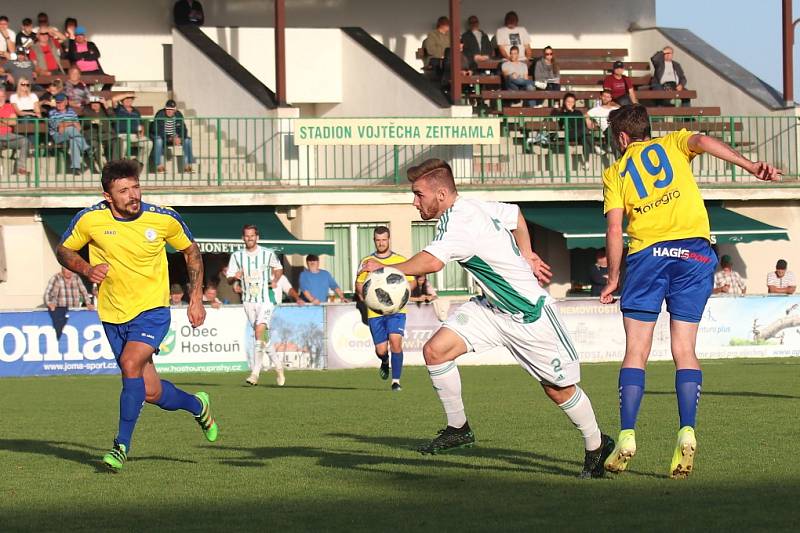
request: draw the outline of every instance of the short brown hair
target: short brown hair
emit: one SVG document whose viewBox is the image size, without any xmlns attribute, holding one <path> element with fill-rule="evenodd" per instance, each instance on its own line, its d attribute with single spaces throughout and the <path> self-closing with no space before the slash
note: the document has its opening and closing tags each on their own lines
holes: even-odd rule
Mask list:
<svg viewBox="0 0 800 533">
<path fill-rule="evenodd" d="M 619 133 L 624 132 L 633 140 L 645 140 L 651 138 L 651 128 L 648 114 L 646 108 L 640 104 L 631 104 L 612 111 L 609 115 L 609 122 L 612 129 L 612 134 L 616 137 Z"/>
<path fill-rule="evenodd" d="M 104 192 L 110 193 L 111 183 L 117 180 L 129 178 L 138 180 L 143 165 L 138 160 L 121 159 L 109 161 L 103 166 L 101 173 L 101 184 Z"/>
<path fill-rule="evenodd" d="M 408 178 L 411 183 L 424 179 L 432 179 L 436 181 L 438 185 L 444 187 L 453 192 L 456 191 L 455 183 L 451 167 L 446 161 L 435 158 L 424 160 L 421 164 L 412 167 L 408 169 L 407 174 Z"/>
<path fill-rule="evenodd" d="M 436 25 L 436 29 L 437 28 L 447 25 L 448 27 L 450 24 L 449 18 L 445 16 L 442 16 L 437 19 Z"/>
<path fill-rule="evenodd" d="M 375 226 L 373 234 L 374 236 L 378 235 L 382 235 L 385 234 L 390 237 L 390 230 L 387 226 L 381 225 L 376 227 Z"/>
<path fill-rule="evenodd" d="M 249 229 L 251 229 L 255 231 L 256 235 L 260 235 L 259 231 L 256 225 L 252 224 L 245 224 L 242 229 L 242 235 L 244 235 L 245 231 Z"/>
</svg>

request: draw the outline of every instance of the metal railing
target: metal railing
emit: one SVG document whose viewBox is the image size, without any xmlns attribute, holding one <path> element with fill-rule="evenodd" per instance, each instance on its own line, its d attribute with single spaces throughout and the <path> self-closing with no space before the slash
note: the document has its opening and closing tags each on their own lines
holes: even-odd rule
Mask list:
<svg viewBox="0 0 800 533">
<path fill-rule="evenodd" d="M 171 189 L 192 188 L 285 188 L 368 187 L 404 184 L 406 170 L 430 156 L 449 160 L 459 184 L 557 188 L 561 187 L 601 185 L 603 171 L 617 157 L 609 137 L 597 127 L 590 128 L 583 117 L 503 117 L 500 145 L 332 146 L 296 146 L 293 137 L 293 118 L 185 118 L 188 135 L 178 148 L 172 138 L 156 136 L 153 119 L 141 119 L 141 131 L 127 119 L 82 119 L 66 140 L 50 133 L 46 119 L 18 121 L 11 134 L 0 133 L 0 191 L 38 190 L 55 194 L 98 186 L 101 165 L 110 158 L 134 157 L 143 163 L 142 180 L 147 186 Z M 700 116 L 696 117 L 659 117 L 651 120 L 654 137 L 684 128 L 718 137 L 753 159 L 765 159 L 783 168 L 786 180 L 797 180 L 800 173 L 797 117 Z M 747 184 L 755 179 L 734 167 L 710 157 L 696 157 L 691 166 L 700 184 Z M 23 163 L 27 173 L 17 171 Z"/>
</svg>

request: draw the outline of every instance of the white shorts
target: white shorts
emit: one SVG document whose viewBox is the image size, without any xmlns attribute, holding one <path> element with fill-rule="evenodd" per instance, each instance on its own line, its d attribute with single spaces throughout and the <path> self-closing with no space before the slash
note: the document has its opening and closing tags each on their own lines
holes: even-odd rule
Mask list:
<svg viewBox="0 0 800 533">
<path fill-rule="evenodd" d="M 559 387 L 569 386 L 580 382 L 580 368 L 577 353 L 566 330 L 563 325 L 556 309 L 548 304 L 543 305 L 541 317 L 535 322 L 526 324 L 515 321 L 511 316 L 495 310 L 488 306 L 484 300 L 475 298 L 459 307 L 449 320 L 443 324 L 461 337 L 465 342 L 469 351 L 479 352 L 500 346 L 507 348 L 522 367 L 538 381 L 552 384 Z"/>
<path fill-rule="evenodd" d="M 249 322 L 254 328 L 259 324 L 265 324 L 269 330 L 274 307 L 271 303 L 259 303 L 247 302 L 243 304 L 245 313 Z"/>
</svg>

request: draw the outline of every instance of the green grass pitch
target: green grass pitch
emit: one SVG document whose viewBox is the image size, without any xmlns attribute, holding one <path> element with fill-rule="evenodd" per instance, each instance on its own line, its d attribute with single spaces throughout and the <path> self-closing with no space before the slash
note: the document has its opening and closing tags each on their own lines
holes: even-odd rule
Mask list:
<svg viewBox="0 0 800 533">
<path fill-rule="evenodd" d="M 656 363 L 649 366 L 638 432 L 638 453 L 626 474 L 591 481 L 577 480 L 583 455 L 579 433 L 519 367 L 461 367 L 465 404 L 479 443 L 471 450 L 431 457 L 418 455 L 413 448 L 444 425 L 442 411 L 424 368 L 406 368 L 402 393 L 391 393 L 374 370 L 290 372 L 284 389 L 273 386 L 273 374 L 265 374 L 258 388 L 241 387 L 244 375 L 191 374 L 167 376 L 184 389 L 209 391 L 222 434 L 217 444 L 207 443 L 189 414 L 164 412 L 146 405 L 134 435 L 132 456 L 119 475 L 100 470 L 99 459 L 108 450 L 116 430 L 119 382 L 117 377 L 77 377 L 2 379 L 0 385 L 0 531 L 281 531 L 533 531 L 537 530 L 596 531 L 778 531 L 796 527 L 800 478 L 798 415 L 800 411 L 800 360 L 792 359 L 705 361 L 704 389 L 699 412 L 697 469 L 687 481 L 666 478 L 677 428 L 672 364 Z M 583 365 L 583 387 L 590 395 L 603 430 L 617 436 L 617 364 Z"/>
</svg>

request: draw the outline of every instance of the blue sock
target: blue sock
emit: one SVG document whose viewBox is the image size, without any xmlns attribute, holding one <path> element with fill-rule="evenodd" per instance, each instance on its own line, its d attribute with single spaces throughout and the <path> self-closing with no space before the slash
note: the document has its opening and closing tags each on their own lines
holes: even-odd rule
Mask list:
<svg viewBox="0 0 800 533">
<path fill-rule="evenodd" d="M 155 403 L 161 408 L 168 411 L 173 411 L 181 409 L 190 412 L 195 416 L 199 416 L 202 410 L 202 404 L 196 397 L 176 387 L 171 382 L 161 379 L 162 392 L 160 399 Z"/>
<path fill-rule="evenodd" d="M 393 380 L 399 380 L 401 376 L 402 371 L 403 359 L 403 352 L 397 352 L 399 353 L 391 352 L 391 372 Z"/>
<path fill-rule="evenodd" d="M 690 426 L 694 428 L 696 421 L 696 414 L 701 392 L 702 378 L 702 371 L 695 369 L 678 369 L 676 372 L 675 382 L 680 422 L 680 427 Z"/>
<path fill-rule="evenodd" d="M 645 370 L 636 368 L 620 368 L 619 378 L 620 416 L 622 430 L 634 429 L 645 387 Z"/>
<path fill-rule="evenodd" d="M 117 443 L 125 445 L 127 451 L 130 451 L 130 443 L 135 426 L 146 397 L 144 380 L 142 377 L 136 378 L 128 378 L 122 377 L 123 386 L 120 396 L 120 413 L 118 433 L 116 440 Z"/>
</svg>

